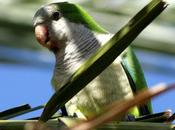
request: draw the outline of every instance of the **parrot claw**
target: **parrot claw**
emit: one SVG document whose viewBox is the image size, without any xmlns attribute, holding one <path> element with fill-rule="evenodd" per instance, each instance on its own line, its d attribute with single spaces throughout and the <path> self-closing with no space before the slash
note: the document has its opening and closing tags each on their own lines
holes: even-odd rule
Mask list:
<svg viewBox="0 0 175 130">
<path fill-rule="evenodd" d="M 127 114 L 124 119 L 124 121 L 135 121 L 135 116 L 131 114 Z"/>
<path fill-rule="evenodd" d="M 68 116 L 68 114 L 65 106 L 61 107 L 62 116 Z"/>
</svg>

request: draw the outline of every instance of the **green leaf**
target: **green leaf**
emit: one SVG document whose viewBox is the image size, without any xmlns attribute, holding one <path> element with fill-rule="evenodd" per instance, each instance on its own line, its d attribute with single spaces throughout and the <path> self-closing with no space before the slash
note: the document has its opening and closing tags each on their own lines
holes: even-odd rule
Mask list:
<svg viewBox="0 0 175 130">
<path fill-rule="evenodd" d="M 7 110 L 0 112 L 0 119 L 8 119 L 9 116 L 22 111 L 31 109 L 31 106 L 28 104 L 24 104 L 26 105 L 22 105 L 12 108 L 11 108 Z"/>
<path fill-rule="evenodd" d="M 157 113 L 153 114 L 150 114 L 139 117 L 135 119 L 135 121 L 144 122 L 153 122 L 151 123 L 155 122 L 159 123 L 168 121 L 169 117 L 170 119 L 171 113 L 170 111 L 166 111 L 164 112 Z"/>
<path fill-rule="evenodd" d="M 1 114 L 3 115 L 0 117 L 0 120 L 5 120 L 13 118 L 27 113 L 38 110 L 44 108 L 44 105 L 42 105 L 32 108 L 29 107 L 31 106 L 25 106 L 27 105 L 23 106 L 17 107 L 4 111 L 3 113 L 0 113 Z"/>
<path fill-rule="evenodd" d="M 146 6 L 133 18 L 117 33 L 102 47 L 91 57 L 76 71 L 65 85 L 58 91 L 53 95 L 46 105 L 44 110 L 39 120 L 44 122 L 48 120 L 56 111 L 68 101 L 75 95 L 83 88 L 92 80 L 97 76 L 116 59 L 131 43 L 147 25 L 149 25 L 152 21 L 154 19 L 164 10 L 167 5 L 167 3 L 162 0 L 153 0 Z"/>
</svg>

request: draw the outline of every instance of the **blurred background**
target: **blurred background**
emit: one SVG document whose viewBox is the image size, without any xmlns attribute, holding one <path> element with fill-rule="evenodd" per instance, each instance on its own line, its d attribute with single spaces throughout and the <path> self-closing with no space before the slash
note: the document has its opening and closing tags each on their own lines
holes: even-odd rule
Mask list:
<svg viewBox="0 0 175 130">
<path fill-rule="evenodd" d="M 53 93 L 50 82 L 54 65 L 54 56 L 49 51 L 42 47 L 36 42 L 32 25 L 32 18 L 37 9 L 44 4 L 56 1 L 52 0 L 4 0 L 6 1 L 0 0 L 0 92 L 0 111 L 13 107 L 28 103 L 33 107 L 46 103 L 52 95 Z M 162 82 L 169 83 L 175 83 L 175 38 L 173 38 L 175 35 L 175 3 L 173 0 L 169 0 L 170 5 L 168 7 L 153 23 L 142 32 L 132 44 L 144 71 L 147 82 L 150 87 Z M 149 0 L 77 0 L 70 0 L 71 2 L 78 3 L 84 7 L 102 26 L 111 32 L 115 33 L 135 14 L 149 2 Z M 159 112 L 164 111 L 167 109 L 171 109 L 175 112 L 175 103 L 174 105 L 175 97 L 175 91 L 172 91 L 154 99 L 153 100 L 153 112 Z M 26 118 L 38 115 L 42 110 L 17 118 L 19 119 Z"/>
</svg>

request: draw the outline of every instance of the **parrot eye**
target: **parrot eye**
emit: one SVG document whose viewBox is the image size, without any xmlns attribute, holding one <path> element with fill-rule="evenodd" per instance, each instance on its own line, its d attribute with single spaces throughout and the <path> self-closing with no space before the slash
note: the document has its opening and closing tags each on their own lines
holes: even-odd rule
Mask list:
<svg viewBox="0 0 175 130">
<path fill-rule="evenodd" d="M 60 19 L 61 15 L 60 12 L 54 12 L 52 15 L 52 19 L 56 21 Z"/>
</svg>

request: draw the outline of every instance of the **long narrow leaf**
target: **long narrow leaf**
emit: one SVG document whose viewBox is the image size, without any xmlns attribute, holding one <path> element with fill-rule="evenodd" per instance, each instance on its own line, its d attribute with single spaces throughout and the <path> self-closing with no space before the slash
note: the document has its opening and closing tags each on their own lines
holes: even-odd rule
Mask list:
<svg viewBox="0 0 175 130">
<path fill-rule="evenodd" d="M 19 113 L 19 112 L 31 109 L 31 106 L 28 104 L 24 104 L 26 105 L 22 105 L 12 108 L 11 108 L 7 110 L 0 112 L 0 120 L 3 119 L 8 119 L 9 116 L 15 114 L 15 113 Z"/>
<path fill-rule="evenodd" d="M 164 112 L 158 113 L 146 115 L 143 116 L 135 119 L 135 121 L 146 122 L 160 122 L 158 123 L 168 122 L 169 117 L 170 119 L 171 113 L 170 111 L 166 111 Z"/>
<path fill-rule="evenodd" d="M 16 111 L 13 112 L 13 113 L 7 115 L 0 118 L 0 120 L 5 120 L 13 118 L 27 113 L 38 110 L 44 108 L 44 105 L 42 105 L 32 108 L 19 111 L 14 112 Z"/>
<path fill-rule="evenodd" d="M 61 90 L 60 90 L 54 94 L 46 105 L 46 106 L 39 120 L 44 122 L 46 121 L 62 106 L 75 95 L 83 88 L 92 80 L 114 61 L 131 43 L 145 27 L 163 11 L 167 5 L 165 1 L 159 0 L 154 0 L 151 2 L 145 7 L 133 18 L 117 33 L 101 48 L 91 57 L 75 72 L 67 83 L 63 86 Z"/>
</svg>

